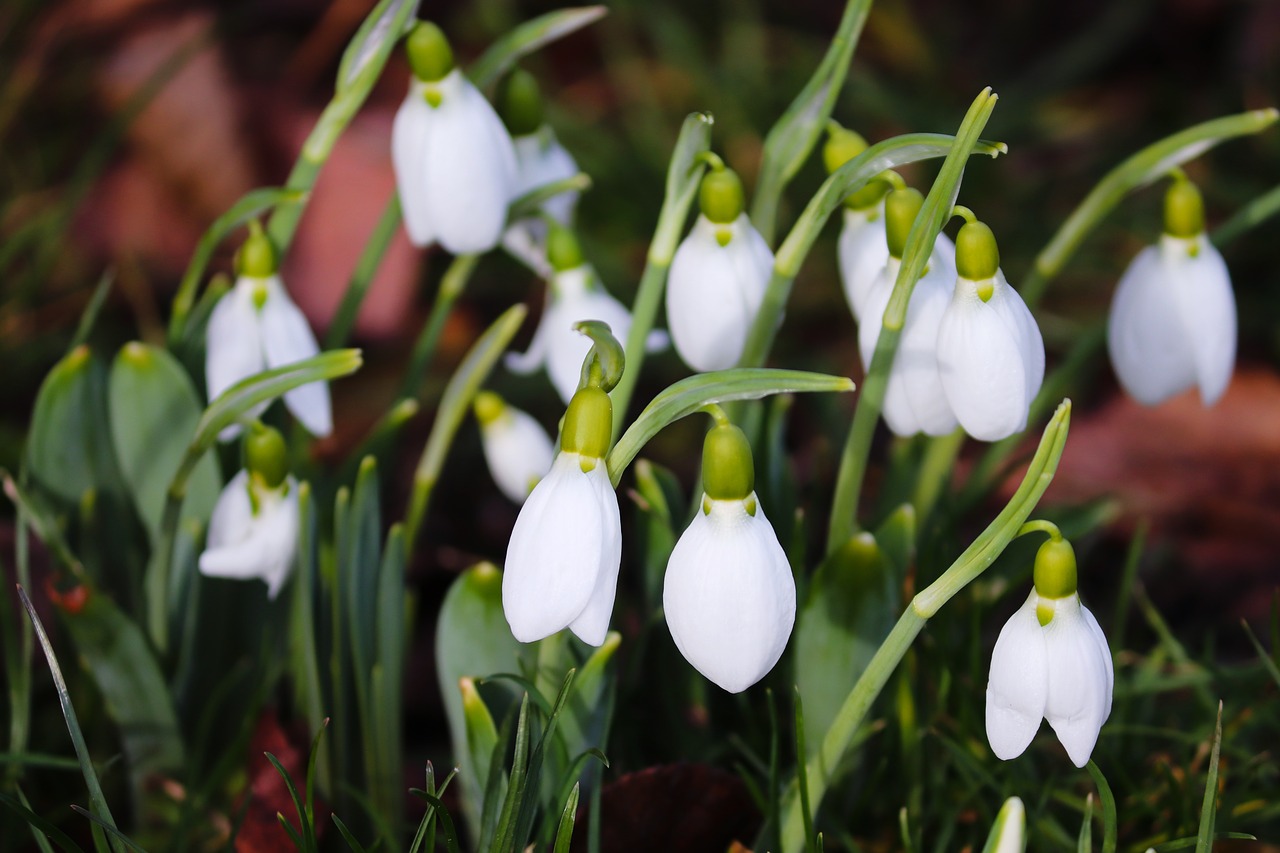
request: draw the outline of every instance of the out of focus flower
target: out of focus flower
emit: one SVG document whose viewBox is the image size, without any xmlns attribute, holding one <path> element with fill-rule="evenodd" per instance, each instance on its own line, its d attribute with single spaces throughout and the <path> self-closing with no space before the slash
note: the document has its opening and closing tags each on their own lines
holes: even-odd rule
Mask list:
<svg viewBox="0 0 1280 853">
<path fill-rule="evenodd" d="M 523 503 L 532 489 L 551 468 L 554 455 L 552 441 L 540 424 L 530 415 L 509 405 L 497 394 L 485 391 L 477 395 L 474 405 L 475 414 L 480 425 L 483 451 L 491 476 L 504 494 L 517 504 Z"/>
</svg>

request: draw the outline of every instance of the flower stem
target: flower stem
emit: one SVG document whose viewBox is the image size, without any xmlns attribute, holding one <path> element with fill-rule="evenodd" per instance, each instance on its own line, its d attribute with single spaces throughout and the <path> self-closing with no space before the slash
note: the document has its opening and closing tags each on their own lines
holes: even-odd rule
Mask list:
<svg viewBox="0 0 1280 853">
<path fill-rule="evenodd" d="M 401 209 L 398 193 L 393 193 L 367 241 L 353 271 L 344 295 L 326 335 L 325 348 L 330 349 L 345 346 L 353 329 L 362 304 L 370 285 L 401 222 Z"/>
<path fill-rule="evenodd" d="M 410 363 L 396 399 L 416 398 L 426 375 L 426 371 L 435 352 L 440 337 L 453 305 L 462 293 L 478 260 L 480 255 L 471 254 L 456 256 L 446 270 L 440 282 L 427 322 L 415 343 L 410 359 Z"/>
</svg>

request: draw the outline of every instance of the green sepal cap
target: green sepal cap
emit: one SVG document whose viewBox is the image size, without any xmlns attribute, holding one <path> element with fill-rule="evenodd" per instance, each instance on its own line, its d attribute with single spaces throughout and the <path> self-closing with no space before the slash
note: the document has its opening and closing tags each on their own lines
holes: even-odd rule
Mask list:
<svg viewBox="0 0 1280 853">
<path fill-rule="evenodd" d="M 587 386 L 577 390 L 571 399 L 563 420 L 560 445 L 562 451 L 575 453 L 594 459 L 603 459 L 608 452 L 612 429 L 612 402 L 608 394 L 599 387 Z"/>
<path fill-rule="evenodd" d="M 287 450 L 284 440 L 279 431 L 255 421 L 246 432 L 243 442 L 245 465 L 250 474 L 251 479 L 271 489 L 276 489 L 284 482 L 289 470 Z"/>
<path fill-rule="evenodd" d="M 1189 180 L 1181 176 L 1175 178 L 1165 194 L 1164 203 L 1164 231 L 1171 236 L 1186 239 L 1196 237 L 1205 231 L 1203 202 L 1201 194 L 1197 186 Z"/>
<path fill-rule="evenodd" d="M 985 223 L 975 221 L 965 224 L 957 234 L 956 245 L 956 268 L 959 276 L 972 281 L 983 281 L 994 277 L 1000 265 L 999 252 L 993 232 Z"/>
<path fill-rule="evenodd" d="M 405 47 L 408 60 L 415 77 L 424 82 L 437 82 L 450 73 L 455 66 L 452 48 L 442 30 L 435 23 L 420 21 L 415 25 L 406 39 Z"/>
<path fill-rule="evenodd" d="M 572 230 L 554 221 L 548 221 L 547 250 L 548 261 L 554 270 L 558 272 L 577 268 L 584 263 L 583 255 L 580 244 Z"/>
<path fill-rule="evenodd" d="M 544 124 L 544 107 L 539 85 L 533 75 L 522 69 L 516 68 L 499 83 L 496 93 L 496 109 L 511 135 L 517 137 L 529 135 L 537 131 Z"/>
<path fill-rule="evenodd" d="M 476 396 L 473 403 L 473 408 L 476 418 L 483 427 L 495 422 L 500 419 L 506 407 L 505 403 L 501 396 L 491 391 L 481 391 Z"/>
<path fill-rule="evenodd" d="M 235 259 L 235 267 L 238 275 L 249 277 L 262 278 L 274 275 L 278 269 L 275 249 L 269 237 L 264 233 L 260 223 L 252 219 L 249 223 L 249 236 L 237 252 Z"/>
<path fill-rule="evenodd" d="M 707 496 L 715 500 L 745 500 L 754 490 L 754 466 L 750 445 L 742 430 L 731 424 L 722 424 L 714 427 L 707 433 L 704 443 L 702 465 L 703 489 Z"/>
<path fill-rule="evenodd" d="M 711 222 L 718 224 L 729 224 L 737 220 L 744 208 L 744 192 L 742 183 L 737 173 L 727 167 L 709 170 L 701 182 L 699 196 L 701 211 Z"/>
<path fill-rule="evenodd" d="M 885 204 L 886 226 L 886 236 L 889 252 L 892 257 L 899 259 L 903 257 L 908 235 L 915 220 L 923 204 L 923 196 L 917 189 L 905 188 L 888 193 Z"/>
<path fill-rule="evenodd" d="M 1036 554 L 1033 573 L 1035 589 L 1042 598 L 1059 599 L 1075 594 L 1077 590 L 1077 566 L 1073 548 L 1067 540 L 1060 538 L 1052 538 L 1042 544 Z"/>
</svg>

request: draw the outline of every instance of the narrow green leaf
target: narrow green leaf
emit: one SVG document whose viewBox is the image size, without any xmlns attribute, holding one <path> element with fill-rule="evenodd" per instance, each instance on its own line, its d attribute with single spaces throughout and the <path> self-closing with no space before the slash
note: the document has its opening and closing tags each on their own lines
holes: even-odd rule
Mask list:
<svg viewBox="0 0 1280 853">
<path fill-rule="evenodd" d="M 533 823 L 538 806 L 536 792 L 540 790 L 542 769 L 546 753 L 553 740 L 559 719 L 567 703 L 576 675 L 576 669 L 570 668 L 567 673 L 539 738 L 530 755 L 527 769 L 522 778 L 524 794 L 519 803 L 513 834 L 514 850 L 523 850 L 528 846 Z M 513 771 L 513 788 L 515 776 Z"/>
<path fill-rule="evenodd" d="M 283 779 L 300 821 L 301 831 L 301 838 L 295 837 L 295 842 L 298 843 L 299 849 L 310 853 L 316 849 L 313 824 L 293 781 L 291 776 L 278 759 L 270 751 L 263 754 Z M 283 815 L 278 815 L 281 822 L 292 831 Z"/>
<path fill-rule="evenodd" d="M 417 466 L 410 506 L 405 522 L 406 553 L 412 554 L 417 534 L 455 434 L 470 410 L 472 399 L 484 384 L 493 368 L 518 330 L 528 311 L 523 305 L 515 305 L 502 314 L 485 332 L 469 350 L 447 385 L 440 400 L 435 421 Z"/>
<path fill-rule="evenodd" d="M 441 800 L 423 792 L 417 792 L 433 808 L 443 830 L 444 842 L 448 853 L 461 853 L 458 835 L 449 812 Z"/>
<path fill-rule="evenodd" d="M 518 849 L 515 839 L 516 826 L 528 784 L 527 772 L 531 737 L 529 729 L 529 699 L 527 693 L 522 700 L 516 728 L 513 763 L 506 796 L 503 801 L 501 813 L 497 826 L 493 848 L 494 853 L 513 853 Z"/>
<path fill-rule="evenodd" d="M 1089 761 L 1087 768 L 1096 785 L 1103 810 L 1103 829 L 1104 833 L 1102 849 L 1102 853 L 1115 853 L 1117 848 L 1118 828 L 1117 808 L 1115 799 L 1108 782 L 1094 761 Z"/>
<path fill-rule="evenodd" d="M 101 275 L 95 288 L 81 315 L 79 322 L 68 349 L 68 355 L 86 343 L 95 325 L 115 278 L 115 271 L 109 268 Z"/>
<path fill-rule="evenodd" d="M 396 44 L 412 25 L 412 19 L 419 5 L 419 0 L 383 0 L 368 14 L 344 51 L 338 71 L 335 89 L 339 95 L 359 86 L 369 87 L 375 82 Z"/>
<path fill-rule="evenodd" d="M 467 72 L 468 76 L 478 88 L 485 88 L 511 68 L 524 57 L 602 18 L 608 12 L 604 5 L 560 9 L 537 17 L 518 26 L 497 40 L 475 61 Z"/>
<path fill-rule="evenodd" d="M 25 804 L 6 793 L 0 793 L 0 805 L 3 805 L 20 818 L 27 822 L 37 842 L 43 850 L 51 850 L 45 837 L 51 840 L 68 853 L 83 853 L 82 849 L 68 836 L 54 825 L 34 812 Z"/>
<path fill-rule="evenodd" d="M 77 804 L 71 804 L 72 809 L 100 827 L 114 840 L 123 844 L 130 850 L 140 853 L 146 853 L 145 849 L 112 825 Z"/>
<path fill-rule="evenodd" d="M 1021 293 L 1028 306 L 1034 308 L 1050 282 L 1063 268 L 1086 237 L 1124 197 L 1131 192 L 1165 176 L 1174 168 L 1199 156 L 1217 144 L 1232 138 L 1257 133 L 1270 127 L 1280 115 L 1276 109 L 1262 109 L 1212 120 L 1186 129 L 1160 140 L 1132 155 L 1105 175 L 1071 214 L 1036 258 L 1032 272 L 1023 281 Z"/>
<path fill-rule="evenodd" d="M 608 464 L 612 482 L 616 487 L 627 467 L 648 441 L 669 424 L 712 403 L 757 399 L 774 394 L 806 392 L 848 392 L 854 389 L 854 383 L 848 378 L 801 371 L 754 368 L 734 368 L 695 375 L 674 383 L 656 396 L 625 432 L 609 453 Z"/>
<path fill-rule="evenodd" d="M 90 795 L 90 806 L 93 812 L 101 817 L 113 827 L 115 824 L 95 770 L 74 709 L 72 705 L 66 683 L 51 644 L 43 626 L 25 590 L 19 585 L 18 595 L 33 625 L 37 640 L 43 652 L 56 688 L 63 715 Z M 112 840 L 112 848 L 118 852 L 123 849 Z"/>
<path fill-rule="evenodd" d="M 1246 620 L 1242 619 L 1241 624 L 1256 652 L 1264 668 L 1280 688 L 1280 670 L 1272 658 L 1267 652 Z"/>
<path fill-rule="evenodd" d="M 576 814 L 580 792 L 580 785 L 575 783 L 565 803 L 557 828 L 553 853 L 569 853 L 576 818 Z"/>
<path fill-rule="evenodd" d="M 340 818 L 335 814 L 331 814 L 331 819 L 350 849 L 356 853 L 366 853 L 366 849 L 358 841 Z"/>
<path fill-rule="evenodd" d="M 1093 806 L 1093 795 L 1089 794 L 1086 798 L 1085 807 L 1080 830 L 1077 842 L 1077 853 L 1092 853 L 1092 828 Z"/>
<path fill-rule="evenodd" d="M 324 345 L 327 350 L 345 346 L 354 327 L 362 304 L 374 277 L 394 237 L 398 232 L 402 217 L 402 212 L 398 195 L 394 190 L 365 245 L 350 277 L 342 299 L 326 334 Z"/>
<path fill-rule="evenodd" d="M 1225 222 L 1213 230 L 1210 237 L 1215 247 L 1221 250 L 1244 234 L 1280 213 L 1280 184 L 1265 193 L 1255 198 L 1239 209 Z"/>
<path fill-rule="evenodd" d="M 528 217 L 537 215 L 545 202 L 564 193 L 573 192 L 581 193 L 589 190 L 592 185 L 591 177 L 584 173 L 579 173 L 574 176 L 540 185 L 533 188 L 512 200 L 508 208 L 507 221 L 512 222 Z"/>
<path fill-rule="evenodd" d="M 1219 700 L 1207 776 L 1206 780 L 1195 849 L 1196 853 L 1211 853 L 1215 834 L 1219 780 L 1219 764 L 1222 736 L 1222 722 L 1223 704 Z M 1112 853 L 1105 849 L 1103 853 Z"/>
</svg>

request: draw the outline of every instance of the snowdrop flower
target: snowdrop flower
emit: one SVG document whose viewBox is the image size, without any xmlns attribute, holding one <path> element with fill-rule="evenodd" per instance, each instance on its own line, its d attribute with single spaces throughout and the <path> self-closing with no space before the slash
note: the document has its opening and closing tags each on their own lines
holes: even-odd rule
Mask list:
<svg viewBox="0 0 1280 853">
<path fill-rule="evenodd" d="M 1155 405 L 1188 388 L 1198 387 L 1203 405 L 1212 406 L 1224 393 L 1232 374 L 1237 340 L 1237 314 L 1228 271 L 1220 253 L 1205 236 L 1202 200 L 1198 188 L 1184 177 L 1177 177 L 1165 197 L 1165 228 L 1158 245 L 1144 248 L 1129 266 L 1116 289 L 1108 324 L 1108 349 L 1118 378 L 1128 394 L 1144 405 Z"/>
<path fill-rule="evenodd" d="M 233 288 L 220 299 L 211 313 L 206 332 L 206 388 L 211 401 L 237 382 L 267 369 L 285 366 L 318 355 L 319 347 L 305 317 L 289 297 L 278 274 L 274 248 L 255 220 L 250 225 L 251 233 L 237 256 L 238 277 Z M 327 382 L 316 381 L 285 392 L 284 399 L 287 407 L 309 432 L 318 437 L 328 436 L 332 430 L 331 402 Z M 238 434 L 241 428 L 236 423 L 219 434 L 224 442 Z M 265 401 L 250 411 L 247 416 L 256 417 L 270 405 Z"/>
<path fill-rule="evenodd" d="M 453 254 L 474 253 L 494 248 L 504 229 L 508 204 L 516 192 L 516 162 L 511 140 L 493 108 L 454 65 L 452 51 L 442 31 L 432 23 L 418 22 L 405 42 L 413 75 L 407 95 L 395 117 L 392 133 L 392 157 L 406 229 L 413 244 L 422 247 L 437 241 Z"/>
<path fill-rule="evenodd" d="M 1077 591 L 1075 558 L 1070 543 L 1062 539 L 1056 528 L 1043 522 L 1033 522 L 1022 529 L 1048 529 L 1052 538 L 1040 547 L 1035 560 L 1034 587 L 1024 605 L 1007 621 L 994 646 L 986 695 L 986 730 L 991 749 L 1005 761 L 1020 756 L 1035 736 L 1042 718 L 1047 719 L 1076 767 L 1085 767 L 1111 708 L 1114 677 L 1110 650 L 1096 619 L 1080 601 Z"/>
<path fill-rule="evenodd" d="M 886 194 L 893 189 L 903 189 L 905 185 L 898 173 L 889 170 L 844 199 L 843 221 L 838 244 L 838 266 L 845 296 L 855 321 L 861 322 L 868 313 L 866 301 L 876 279 L 889 260 L 885 213 Z M 833 122 L 829 126 L 829 137 L 822 153 L 828 173 L 832 173 L 868 148 L 864 137 Z M 945 233 L 938 233 L 930 263 L 930 269 L 941 267 L 954 268 L 955 246 Z M 874 320 L 878 328 L 879 320 L 877 316 Z"/>
<path fill-rule="evenodd" d="M 763 678 L 775 666 L 786 646 L 795 620 L 796 594 L 791 568 L 773 529 L 761 509 L 753 489 L 754 477 L 750 448 L 744 433 L 724 420 L 707 434 L 703 456 L 703 495 L 701 507 L 671 553 L 664 581 L 663 604 L 668 627 L 680 652 L 701 674 L 728 692 L 739 693 Z"/>
<path fill-rule="evenodd" d="M 630 312 L 620 302 L 604 291 L 593 268 L 583 260 L 580 248 L 572 232 L 559 226 L 552 226 L 548 238 L 548 256 L 554 271 L 550 283 L 548 304 L 527 351 L 522 354 L 509 354 L 504 363 L 515 373 L 528 374 L 545 365 L 553 385 L 567 404 L 578 386 L 582 364 L 591 347 L 591 341 L 572 329 L 575 323 L 585 320 L 598 320 L 608 325 L 619 340 L 626 340 L 632 321 Z M 665 345 L 665 334 L 655 331 L 647 338 L 650 351 Z"/>
<path fill-rule="evenodd" d="M 575 392 L 564 417 L 559 451 L 549 471 L 524 502 L 509 540 L 502 586 L 503 608 L 514 637 L 521 642 L 538 641 L 567 627 L 582 640 L 596 647 L 604 643 L 614 601 L 621 556 L 620 510 L 605 462 L 612 426 L 612 409 L 609 395 L 600 387 L 589 385 Z"/>
<path fill-rule="evenodd" d="M 1043 340 L 1034 318 L 1020 296 L 1009 285 L 999 267 L 999 254 L 994 237 L 988 226 L 975 220 L 962 227 L 957 238 L 956 266 L 958 274 L 950 304 L 946 308 L 939 329 L 937 346 L 939 370 L 946 398 L 964 431 L 978 440 L 995 441 L 1025 429 L 1030 405 L 1043 381 L 1045 361 Z"/>
<path fill-rule="evenodd" d="M 513 198 L 543 186 L 574 177 L 580 172 L 571 154 L 560 143 L 550 125 L 545 122 L 541 97 L 536 80 L 527 72 L 518 68 L 504 79 L 497 92 L 498 111 L 513 139 L 517 170 Z M 509 253 L 543 277 L 549 277 L 552 271 L 546 256 L 547 225 L 537 215 L 512 222 L 503 234 L 502 245 Z M 575 190 L 560 193 L 541 202 L 540 211 L 565 226 L 571 225 L 580 192 Z"/>
<path fill-rule="evenodd" d="M 741 356 L 749 330 L 761 305 L 774 263 L 773 253 L 743 211 L 743 190 L 738 176 L 717 160 L 703 180 L 700 189 L 701 213 L 689 235 L 680 243 L 671 264 L 665 298 L 668 322 L 676 351 L 691 368 L 700 372 L 724 369 L 734 366 Z"/>
<path fill-rule="evenodd" d="M 481 392 L 475 399 L 474 410 L 480 425 L 483 452 L 492 477 L 504 495 L 517 504 L 523 503 L 531 490 L 552 466 L 554 453 L 551 439 L 535 419 L 527 413 L 506 404 L 500 396 L 491 392 Z"/>
<path fill-rule="evenodd" d="M 912 291 L 898 345 L 889 373 L 882 413 L 888 426 L 898 436 L 910 436 L 922 432 L 932 436 L 946 435 L 955 429 L 957 420 L 943 391 L 937 356 L 939 326 L 950 299 L 951 287 L 955 277 L 954 267 L 944 264 L 937 251 Z M 865 297 L 865 313 L 859 325 L 858 344 L 864 367 L 869 370 L 882 328 L 884 315 L 897 279 L 908 234 L 923 202 L 923 196 L 915 189 L 901 189 L 888 194 L 885 203 L 887 261 L 874 280 Z"/>
<path fill-rule="evenodd" d="M 288 475 L 284 441 L 277 431 L 255 422 L 245 440 L 246 469 L 237 473 L 223 490 L 212 512 L 205 549 L 198 559 L 198 569 L 205 576 L 240 580 L 259 579 L 266 583 L 268 597 L 274 600 L 292 569 L 297 546 L 299 519 L 296 481 Z"/>
</svg>

